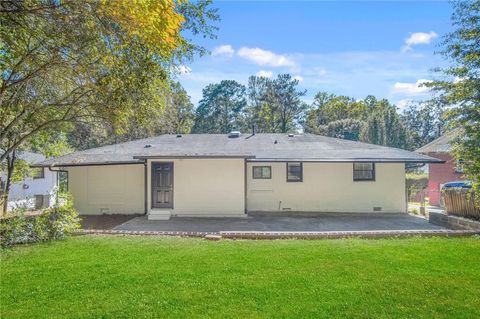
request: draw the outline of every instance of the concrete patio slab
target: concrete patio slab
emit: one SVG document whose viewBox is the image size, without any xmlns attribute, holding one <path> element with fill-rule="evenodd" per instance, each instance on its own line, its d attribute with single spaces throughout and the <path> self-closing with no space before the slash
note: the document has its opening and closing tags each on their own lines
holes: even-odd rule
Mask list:
<svg viewBox="0 0 480 319">
<path fill-rule="evenodd" d="M 445 227 L 430 224 L 426 219 L 402 213 L 396 214 L 324 214 L 313 216 L 250 216 L 243 218 L 196 218 L 178 217 L 163 221 L 157 221 L 147 220 L 146 216 L 137 217 L 113 228 L 113 230 L 126 231 L 167 232 L 196 232 L 209 233 L 255 231 L 262 232 L 311 232 L 336 231 L 414 230 L 443 230 Z"/>
<path fill-rule="evenodd" d="M 80 223 L 82 229 L 102 229 L 104 230 L 111 229 L 126 222 L 127 221 L 140 216 L 138 215 L 80 215 Z"/>
</svg>

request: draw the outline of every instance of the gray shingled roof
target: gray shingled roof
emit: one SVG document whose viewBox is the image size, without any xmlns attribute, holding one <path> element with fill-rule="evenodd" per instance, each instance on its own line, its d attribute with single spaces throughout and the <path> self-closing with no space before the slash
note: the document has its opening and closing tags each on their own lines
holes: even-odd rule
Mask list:
<svg viewBox="0 0 480 319">
<path fill-rule="evenodd" d="M 425 154 L 434 152 L 439 153 L 447 153 L 451 152 L 452 148 L 452 144 L 454 140 L 460 137 L 462 131 L 458 129 L 447 132 L 438 138 L 416 150 L 416 152 Z"/>
<path fill-rule="evenodd" d="M 388 162 L 442 162 L 437 159 L 423 155 L 399 149 L 310 134 L 297 135 L 290 137 L 286 134 L 244 134 L 236 138 L 230 138 L 225 134 L 187 134 L 180 137 L 173 135 L 165 135 L 80 151 L 56 158 L 37 163 L 40 166 L 59 166 L 120 163 L 141 163 L 145 158 L 212 157 L 238 157 L 247 158 L 252 161 L 284 161 L 289 160 L 339 162 L 365 161 Z"/>
<path fill-rule="evenodd" d="M 36 153 L 25 151 L 19 151 L 17 154 L 19 158 L 29 163 L 34 163 L 45 160 L 46 158 L 44 155 Z"/>
</svg>

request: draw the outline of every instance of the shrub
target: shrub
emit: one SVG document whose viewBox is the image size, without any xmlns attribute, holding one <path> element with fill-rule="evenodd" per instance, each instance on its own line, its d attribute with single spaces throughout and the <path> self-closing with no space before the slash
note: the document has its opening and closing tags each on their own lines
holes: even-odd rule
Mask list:
<svg viewBox="0 0 480 319">
<path fill-rule="evenodd" d="M 73 231 L 80 227 L 78 214 L 74 208 L 72 198 L 68 195 L 61 195 L 60 203 L 39 213 L 29 213 L 23 210 L 14 211 L 0 220 L 0 246 L 6 247 L 18 244 L 31 243 L 56 239 L 61 239 Z"/>
<path fill-rule="evenodd" d="M 423 190 L 427 188 L 428 184 L 428 174 L 419 174 L 409 173 L 407 174 L 406 175 L 406 185 L 408 193 L 408 199 L 410 200 L 414 200 L 418 193 Z"/>
</svg>

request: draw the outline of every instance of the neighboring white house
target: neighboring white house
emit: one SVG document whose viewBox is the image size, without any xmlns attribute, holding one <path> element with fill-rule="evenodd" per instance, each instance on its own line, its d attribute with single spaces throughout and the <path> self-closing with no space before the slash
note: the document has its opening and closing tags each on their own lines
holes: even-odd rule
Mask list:
<svg viewBox="0 0 480 319">
<path fill-rule="evenodd" d="M 172 216 L 219 216 L 240 217 L 252 212 L 352 212 L 356 213 L 379 212 L 406 212 L 405 163 L 442 163 L 439 159 L 399 149 L 309 134 L 296 135 L 288 134 L 233 134 L 209 134 L 165 135 L 81 151 L 38 163 L 42 167 L 52 167 L 68 171 L 68 187 L 73 196 L 76 208 L 82 214 L 148 214 L 150 219 L 166 219 Z"/>
<path fill-rule="evenodd" d="M 57 185 L 57 173 L 51 171 L 46 167 L 38 167 L 33 171 L 33 176 L 24 178 L 22 181 L 11 184 L 9 193 L 7 210 L 12 210 L 17 208 L 38 209 L 48 207 L 54 202 L 54 196 Z M 27 163 L 32 164 L 46 159 L 44 155 L 23 151 L 17 156 L 21 159 L 25 160 Z M 0 179 L 4 182 L 6 179 L 6 175 L 4 172 L 0 172 Z"/>
</svg>

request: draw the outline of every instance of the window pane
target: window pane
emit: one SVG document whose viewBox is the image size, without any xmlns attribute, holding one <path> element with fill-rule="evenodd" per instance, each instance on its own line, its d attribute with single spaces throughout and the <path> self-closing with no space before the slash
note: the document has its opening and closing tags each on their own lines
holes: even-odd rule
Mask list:
<svg viewBox="0 0 480 319">
<path fill-rule="evenodd" d="M 302 179 L 302 167 L 301 163 L 287 163 L 287 181 L 301 181 Z"/>
<path fill-rule="evenodd" d="M 354 169 L 357 170 L 372 170 L 373 168 L 373 163 L 354 163 Z"/>
<path fill-rule="evenodd" d="M 270 179 L 271 177 L 271 167 L 269 166 L 254 166 L 253 169 L 253 178 L 256 179 Z"/>
<path fill-rule="evenodd" d="M 261 178 L 261 167 L 253 167 L 253 178 Z"/>
<path fill-rule="evenodd" d="M 353 176 L 354 180 L 374 180 L 375 176 L 374 171 L 374 163 L 370 162 L 366 163 L 354 163 L 353 168 Z"/>
<path fill-rule="evenodd" d="M 43 178 L 44 178 L 44 168 L 42 167 L 40 168 L 34 168 L 32 172 L 32 176 L 34 179 Z"/>
<path fill-rule="evenodd" d="M 271 167 L 262 167 L 262 178 L 271 178 Z"/>
</svg>

